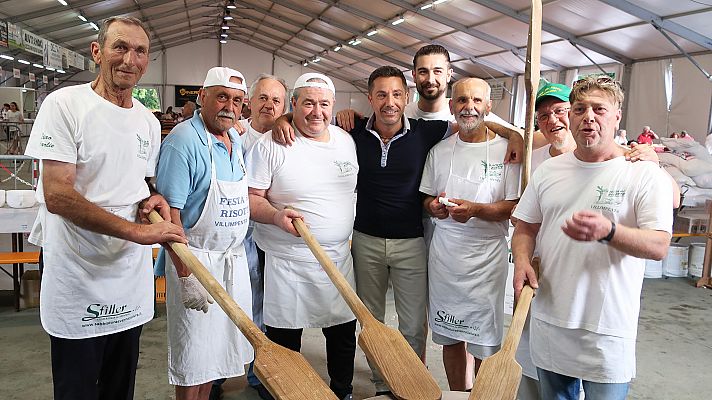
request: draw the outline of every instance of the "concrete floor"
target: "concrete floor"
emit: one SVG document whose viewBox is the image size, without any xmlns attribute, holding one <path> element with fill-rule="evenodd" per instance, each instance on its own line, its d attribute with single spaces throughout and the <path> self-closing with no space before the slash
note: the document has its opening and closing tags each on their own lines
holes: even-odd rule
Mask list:
<svg viewBox="0 0 712 400">
<path fill-rule="evenodd" d="M 706 289 L 695 289 L 688 278 L 645 280 L 638 340 L 638 376 L 632 384 L 629 399 L 709 399 L 709 383 L 712 379 L 712 292 Z M 18 399 L 29 400 L 52 399 L 52 390 L 48 337 L 40 326 L 38 309 L 30 309 L 15 313 L 9 305 L 9 296 L 3 296 L 3 304 L 0 308 L 0 339 L 2 346 L 0 361 L 0 400 Z M 159 316 L 144 327 L 135 395 L 135 399 L 174 399 L 172 387 L 167 384 L 166 367 L 165 308 L 159 307 Z M 307 359 L 322 376 L 326 377 L 323 339 L 319 330 L 308 330 L 305 334 L 303 349 Z M 369 371 L 363 353 L 358 350 L 354 383 L 354 398 L 362 399 L 373 395 L 373 388 L 369 380 Z M 246 386 L 244 377 L 229 379 L 225 385 L 225 400 L 258 399 L 256 393 Z M 428 367 L 442 388 L 447 388 L 439 347 L 429 342 Z M 394 326 L 396 321 L 391 297 L 387 323 Z"/>
</svg>

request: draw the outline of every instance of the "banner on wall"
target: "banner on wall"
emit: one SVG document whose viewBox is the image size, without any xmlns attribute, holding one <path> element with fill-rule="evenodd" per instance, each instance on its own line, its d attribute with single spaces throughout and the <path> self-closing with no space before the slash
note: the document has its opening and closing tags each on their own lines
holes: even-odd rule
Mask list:
<svg viewBox="0 0 712 400">
<path fill-rule="evenodd" d="M 28 31 L 24 30 L 22 32 L 22 42 L 23 46 L 26 51 L 40 56 L 44 56 L 44 50 L 46 39 L 43 38 Z"/>
<path fill-rule="evenodd" d="M 35 74 L 31 72 L 29 73 L 28 74 L 29 80 L 30 82 L 34 82 L 36 81 Z"/>
<path fill-rule="evenodd" d="M 197 98 L 199 90 L 201 89 L 201 86 L 177 85 L 175 87 L 175 91 L 174 106 L 178 107 L 182 107 L 187 101 L 191 101 L 195 102 Z"/>
<path fill-rule="evenodd" d="M 96 66 L 93 60 L 92 61 L 88 61 L 88 68 L 90 72 L 95 73 L 96 69 Z"/>
<path fill-rule="evenodd" d="M 8 30 L 7 23 L 4 21 L 0 21 L 0 46 L 4 47 L 8 47 Z"/>
<path fill-rule="evenodd" d="M 62 47 L 50 41 L 46 41 L 43 53 L 43 61 L 45 65 L 58 69 L 62 69 Z"/>
<path fill-rule="evenodd" d="M 7 22 L 8 36 L 8 48 L 16 48 L 23 49 L 21 33 L 21 28 L 14 24 Z"/>
<path fill-rule="evenodd" d="M 84 56 L 80 55 L 80 54 L 70 50 L 68 50 L 67 53 L 67 58 L 68 64 L 70 67 L 74 67 L 79 69 L 81 70 L 85 70 L 85 60 Z M 90 61 L 91 64 L 93 64 L 93 61 Z"/>
<path fill-rule="evenodd" d="M 21 78 L 21 73 L 20 69 L 14 68 L 13 69 L 13 77 L 16 78 Z"/>
</svg>

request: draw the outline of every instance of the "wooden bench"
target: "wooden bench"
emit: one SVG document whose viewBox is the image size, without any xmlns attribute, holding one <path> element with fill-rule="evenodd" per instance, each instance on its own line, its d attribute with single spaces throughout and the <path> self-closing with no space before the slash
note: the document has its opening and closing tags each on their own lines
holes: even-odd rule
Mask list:
<svg viewBox="0 0 712 400">
<path fill-rule="evenodd" d="M 12 275 L 1 266 L 0 269 L 13 279 L 13 286 L 15 309 L 18 312 L 20 308 L 20 280 L 24 271 L 24 264 L 35 264 L 39 263 L 39 252 L 0 252 L 0 265 L 13 265 Z"/>
</svg>

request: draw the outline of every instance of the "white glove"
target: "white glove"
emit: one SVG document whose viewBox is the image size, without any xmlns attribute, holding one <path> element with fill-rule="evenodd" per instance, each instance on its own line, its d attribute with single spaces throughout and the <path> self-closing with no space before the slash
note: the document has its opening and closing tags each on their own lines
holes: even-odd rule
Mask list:
<svg viewBox="0 0 712 400">
<path fill-rule="evenodd" d="M 208 310 L 208 304 L 213 304 L 214 300 L 207 291 L 197 279 L 194 274 L 192 274 L 186 277 L 179 277 L 181 288 L 181 299 L 185 307 L 190 309 L 201 310 L 206 314 Z"/>
</svg>

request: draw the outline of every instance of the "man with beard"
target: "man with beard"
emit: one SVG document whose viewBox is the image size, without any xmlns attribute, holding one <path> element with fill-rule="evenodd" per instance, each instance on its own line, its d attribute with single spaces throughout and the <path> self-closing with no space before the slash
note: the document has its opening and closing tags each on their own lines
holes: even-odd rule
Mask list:
<svg viewBox="0 0 712 400">
<path fill-rule="evenodd" d="M 450 108 L 459 126 L 459 133 L 437 144 L 429 152 L 419 189 L 424 196 L 423 207 L 431 215 L 437 219 L 428 259 L 429 322 L 434 342 L 443 346 L 443 361 L 451 391 L 471 390 L 473 369 L 468 352 L 474 356 L 474 373 L 478 370 L 482 360 L 499 350 L 503 331 L 505 282 L 507 275 L 507 244 L 506 239 L 509 215 L 518 198 L 520 169 L 518 165 L 503 163 L 508 142 L 490 131 L 483 122 L 491 108 L 490 87 L 485 81 L 475 78 L 466 78 L 454 83 Z"/>
<path fill-rule="evenodd" d="M 244 164 L 240 138 L 232 127 L 238 116 L 247 91 L 245 79 L 239 71 L 224 67 L 214 67 L 209 70 L 198 96 L 198 103 L 202 107 L 192 118 L 177 125 L 162 144 L 157 171 L 157 187 L 165 196 L 171 208 L 172 222 L 185 228 L 189 248 L 245 312 L 251 316 L 252 296 L 250 287 L 244 284 L 250 279 L 243 241 L 247 232 L 250 213 Z M 197 279 L 172 250 L 166 249 L 170 257 L 166 261 L 166 268 L 169 369 L 169 382 L 176 387 L 176 400 L 204 400 L 208 398 L 213 380 L 243 375 L 247 364 L 253 360 L 253 349 L 223 310 L 216 306 L 208 307 L 213 300 Z"/>
</svg>

